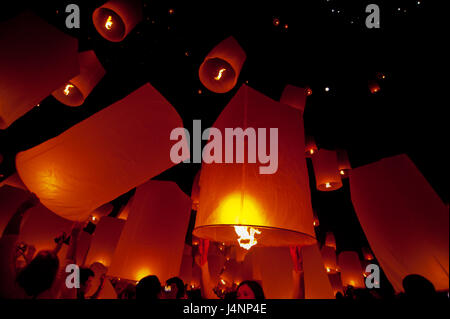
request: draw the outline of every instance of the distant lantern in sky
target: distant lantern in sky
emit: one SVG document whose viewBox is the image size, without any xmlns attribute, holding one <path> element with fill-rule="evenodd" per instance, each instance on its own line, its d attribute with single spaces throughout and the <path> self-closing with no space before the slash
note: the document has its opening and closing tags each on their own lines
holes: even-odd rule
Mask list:
<svg viewBox="0 0 450 319">
<path fill-rule="evenodd" d="M 32 13 L 26 12 L 0 24 L 0 29 L 6 32 L 0 32 L 0 95 L 1 99 L 0 106 L 0 129 L 6 129 L 15 121 L 33 108 L 54 91 L 79 73 L 78 54 L 78 40 L 59 30 Z"/>
<path fill-rule="evenodd" d="M 192 187 L 191 195 L 192 205 L 192 210 L 197 211 L 199 204 L 200 189 L 199 182 L 201 171 L 200 169 L 196 174 L 194 180 Z"/>
<path fill-rule="evenodd" d="M 62 103 L 71 106 L 81 106 L 86 98 L 97 84 L 102 79 L 106 72 L 97 58 L 93 50 L 79 53 L 80 74 L 73 78 L 51 94 Z"/>
<path fill-rule="evenodd" d="M 341 177 L 338 170 L 338 167 L 336 151 L 330 150 L 321 149 L 317 153 L 312 154 L 312 159 L 316 182 L 316 188 L 320 191 L 333 191 L 338 189 L 342 187 L 342 182 Z"/>
<path fill-rule="evenodd" d="M 242 67 L 246 59 L 246 53 L 239 44 L 233 37 L 228 37 L 213 48 L 208 54 L 199 68 L 199 76 L 200 80 L 205 87 L 211 91 L 217 93 L 225 93 L 231 90 L 236 84 Z"/>
<path fill-rule="evenodd" d="M 318 150 L 318 149 L 315 142 L 314 137 L 307 135 L 305 135 L 305 155 L 307 158 L 311 158 Z"/>
<path fill-rule="evenodd" d="M 320 222 L 317 214 L 315 210 L 313 210 L 313 226 L 316 227 L 320 226 Z"/>
<path fill-rule="evenodd" d="M 284 89 L 282 93 L 282 95 L 280 99 L 280 102 L 295 108 L 301 111 L 303 117 L 303 113 L 305 109 L 306 103 L 307 92 L 306 92 L 305 88 L 302 88 L 291 85 L 287 85 Z"/>
<path fill-rule="evenodd" d="M 245 145 L 255 143 L 248 151 L 242 144 L 242 161 L 224 164 L 215 162 L 202 164 L 202 171 L 200 181 L 200 203 L 193 234 L 198 237 L 240 246 L 249 249 L 254 246 L 282 246 L 314 244 L 315 240 L 308 173 L 303 151 L 304 135 L 303 128 L 299 120 L 301 113 L 292 107 L 276 102 L 247 86 L 243 85 L 219 116 L 211 129 L 208 144 L 219 141 L 217 132 L 224 134 L 226 128 L 240 128 L 251 135 L 252 128 L 268 128 L 265 132 L 258 132 L 258 152 L 273 150 L 275 138 L 269 136 L 269 128 L 277 128 L 278 151 L 277 170 L 263 174 L 260 169 L 271 165 L 267 160 L 264 165 L 258 157 L 253 163 L 248 160 L 253 149 L 256 153 L 256 138 Z M 226 154 L 226 142 L 218 146 L 222 154 Z"/>
<path fill-rule="evenodd" d="M 328 246 L 324 245 L 321 249 L 321 253 L 323 261 L 323 264 L 327 273 L 328 274 L 332 274 L 338 272 L 337 261 L 336 256 L 336 252 L 335 248 Z"/>
<path fill-rule="evenodd" d="M 380 91 L 380 87 L 378 83 L 376 81 L 372 80 L 370 80 L 368 85 L 369 87 L 370 92 L 373 94 L 374 94 Z"/>
<path fill-rule="evenodd" d="M 143 18 L 142 1 L 140 0 L 110 0 L 95 10 L 92 17 L 94 25 L 99 34 L 106 39 L 113 42 L 121 42 L 130 32 Z"/>
<path fill-rule="evenodd" d="M 68 219 L 81 221 L 86 220 L 93 210 L 125 193 L 174 165 L 169 154 L 174 143 L 168 138 L 175 127 L 183 127 L 182 120 L 176 111 L 163 96 L 150 85 L 146 84 L 123 99 L 105 108 L 67 130 L 58 136 L 28 150 L 18 153 L 16 157 L 16 165 L 18 173 L 29 190 L 37 195 L 42 203 L 57 214 Z M 188 157 L 189 153 L 181 156 Z"/>
<path fill-rule="evenodd" d="M 345 287 L 350 285 L 356 288 L 365 288 L 365 284 L 362 266 L 357 252 L 353 251 L 342 251 L 338 256 L 338 262 L 339 268 L 341 272 L 341 278 L 343 286 Z"/>
<path fill-rule="evenodd" d="M 326 235 L 325 239 L 325 243 L 324 245 L 332 248 L 336 250 L 336 242 L 334 234 L 331 232 L 327 232 Z"/>
<path fill-rule="evenodd" d="M 351 170 L 351 166 L 349 161 L 347 151 L 342 149 L 338 149 L 337 152 L 338 169 L 339 173 L 341 176 L 341 178 L 345 178 L 348 177 L 349 171 Z"/>
<path fill-rule="evenodd" d="M 104 216 L 100 220 L 96 227 L 95 231 L 93 235 L 90 248 L 87 256 L 85 265 L 89 266 L 95 262 L 98 262 L 102 264 L 107 267 L 109 267 L 115 250 L 125 223 L 124 219 L 113 218 L 115 217 Z"/>
<path fill-rule="evenodd" d="M 364 260 L 369 261 L 370 261 L 374 260 L 374 256 L 371 250 L 367 247 L 362 247 L 362 251 L 364 259 Z"/>
<path fill-rule="evenodd" d="M 410 274 L 417 274 L 423 276 L 432 282 L 437 290 L 449 290 L 449 210 L 428 182 L 407 155 L 401 154 L 353 169 L 350 178 L 350 189 L 353 206 L 372 250 L 385 274 L 397 292 L 403 291 L 402 282 L 403 278 Z"/>
<path fill-rule="evenodd" d="M 172 277 L 179 275 L 180 268 L 183 254 L 185 237 L 188 226 L 191 208 L 191 199 L 173 182 L 151 180 L 137 188 L 130 210 L 130 214 L 125 224 L 112 260 L 108 275 L 125 279 L 137 281 L 148 275 L 156 275 L 163 282 Z"/>
</svg>

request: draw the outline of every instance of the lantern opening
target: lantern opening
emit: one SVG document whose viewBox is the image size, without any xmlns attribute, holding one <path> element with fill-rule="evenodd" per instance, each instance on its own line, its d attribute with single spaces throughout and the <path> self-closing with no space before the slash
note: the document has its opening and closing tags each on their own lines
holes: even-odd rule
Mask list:
<svg viewBox="0 0 450 319">
<path fill-rule="evenodd" d="M 53 96 L 59 101 L 69 106 L 78 106 L 84 103 L 84 97 L 82 93 L 77 87 L 77 86 L 70 82 L 69 82 L 64 85 L 52 93 Z"/>
<path fill-rule="evenodd" d="M 206 82 L 208 88 L 214 92 L 219 93 L 223 93 L 229 91 L 235 84 L 237 80 L 236 74 L 233 68 L 229 63 L 222 59 L 218 58 L 212 58 L 206 60 L 202 65 L 199 70 L 201 79 Z"/>
<path fill-rule="evenodd" d="M 94 12 L 93 21 L 94 19 L 94 24 L 98 32 L 105 38 L 111 41 L 116 42 L 120 41 L 124 38 L 125 34 L 125 25 L 123 21 L 119 15 L 112 10 L 107 8 L 100 8 Z"/>
<path fill-rule="evenodd" d="M 237 239 L 240 246 L 241 247 L 247 250 L 248 250 L 252 247 L 258 243 L 258 242 L 255 238 L 255 234 L 261 234 L 261 231 L 249 226 L 234 226 L 236 234 L 240 237 Z"/>
</svg>

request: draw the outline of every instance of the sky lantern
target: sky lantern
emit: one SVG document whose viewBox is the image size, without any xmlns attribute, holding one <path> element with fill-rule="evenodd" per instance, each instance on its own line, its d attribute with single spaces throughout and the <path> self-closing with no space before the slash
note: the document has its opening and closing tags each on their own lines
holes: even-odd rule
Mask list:
<svg viewBox="0 0 450 319">
<path fill-rule="evenodd" d="M 306 97 L 308 96 L 307 92 L 305 88 L 302 88 L 291 85 L 287 85 L 284 89 L 282 93 L 282 95 L 280 99 L 280 102 L 286 104 L 299 110 L 303 113 L 305 108 L 306 101 Z"/>
<path fill-rule="evenodd" d="M 316 181 L 316 188 L 320 191 L 333 191 L 338 189 L 342 187 L 342 182 L 341 177 L 338 170 L 337 158 L 336 151 L 321 149 L 312 155 L 312 159 L 313 165 Z"/>
<path fill-rule="evenodd" d="M 199 181 L 200 177 L 201 171 L 200 169 L 195 176 L 192 188 L 191 194 L 192 206 L 192 210 L 196 211 L 198 210 L 200 191 Z"/>
<path fill-rule="evenodd" d="M 333 248 L 335 251 L 336 249 L 336 242 L 334 234 L 331 232 L 327 232 L 326 234 L 325 241 L 324 245 Z"/>
<path fill-rule="evenodd" d="M 320 222 L 317 214 L 315 210 L 313 210 L 313 226 L 316 227 L 320 226 Z"/>
<path fill-rule="evenodd" d="M 23 183 L 23 182 L 20 178 L 17 173 L 13 173 L 12 175 L 0 182 L 0 187 L 4 185 L 8 185 L 13 187 L 25 190 L 27 190 L 27 188 Z"/>
<path fill-rule="evenodd" d="M 217 93 L 225 93 L 231 90 L 236 84 L 242 67 L 246 59 L 246 53 L 235 39 L 236 38 L 230 36 L 214 47 L 208 54 L 199 68 L 199 76 L 200 80 L 205 87 L 211 91 Z"/>
<path fill-rule="evenodd" d="M 317 147 L 313 136 L 306 135 L 305 138 L 305 155 L 307 158 L 311 158 L 316 152 L 317 154 L 318 149 Z"/>
<path fill-rule="evenodd" d="M 365 288 L 365 283 L 363 273 L 363 269 L 357 252 L 353 251 L 342 251 L 338 256 L 338 263 L 341 275 L 342 283 L 344 287 L 348 286 L 352 286 L 355 288 Z"/>
<path fill-rule="evenodd" d="M 97 84 L 102 79 L 106 72 L 97 57 L 94 51 L 90 50 L 78 54 L 80 69 L 80 73 L 52 93 L 55 98 L 62 103 L 69 106 L 79 106 L 83 104 L 86 98 Z"/>
<path fill-rule="evenodd" d="M 248 254 L 253 256 L 253 279 L 261 283 L 266 299 L 291 299 L 294 291 L 294 286 L 292 272 L 294 267 L 290 253 L 290 247 L 256 247 Z"/>
<path fill-rule="evenodd" d="M 99 262 L 106 267 L 110 266 L 113 255 L 125 224 L 125 220 L 107 216 L 103 216 L 100 220 L 96 227 L 95 231 L 93 235 L 89 251 L 85 261 L 86 266 L 89 266 L 95 262 Z"/>
<path fill-rule="evenodd" d="M 137 188 L 130 210 L 130 213 L 123 229 L 108 272 L 108 276 L 117 277 L 137 281 L 148 275 L 156 275 L 163 282 L 172 277 L 178 276 L 180 269 L 183 253 L 185 237 L 188 226 L 191 208 L 191 200 L 174 182 L 158 181 L 151 180 Z"/>
<path fill-rule="evenodd" d="M 336 295 L 337 292 L 339 292 L 343 293 L 343 290 L 341 276 L 340 272 L 336 272 L 338 273 L 330 273 L 328 274 L 328 278 L 332 287 L 334 295 Z"/>
<path fill-rule="evenodd" d="M 304 273 L 305 287 L 305 299 L 334 299 L 334 295 L 333 290 L 324 267 L 324 265 L 320 251 L 317 245 L 311 245 L 303 248 L 302 253 Z"/>
<path fill-rule="evenodd" d="M 387 277 L 397 292 L 402 291 L 402 279 L 409 274 L 418 274 L 430 280 L 437 290 L 449 290 L 449 212 L 447 207 L 407 155 L 401 154 L 353 169 L 350 178 L 350 187 L 352 202 L 359 220 L 373 252 Z"/>
<path fill-rule="evenodd" d="M 0 114 L 0 129 L 6 129 L 16 120 L 29 111 L 59 87 L 79 73 L 78 54 L 78 40 L 64 33 L 30 12 L 26 12 L 0 24 L 0 29 L 9 31 L 0 33 L 0 95 L 1 99 Z"/>
<path fill-rule="evenodd" d="M 371 248 L 366 247 L 362 247 L 362 251 L 364 259 L 364 260 L 369 261 L 373 261 L 375 259 L 373 254 L 371 250 L 369 249 Z"/>
<path fill-rule="evenodd" d="M 113 42 L 121 42 L 137 24 L 143 19 L 142 4 L 142 0 L 110 0 L 95 10 L 92 17 L 95 28 L 103 38 Z"/>
<path fill-rule="evenodd" d="M 272 246 L 306 245 L 316 243 L 307 168 L 303 151 L 304 135 L 303 128 L 298 119 L 301 115 L 298 110 L 272 100 L 244 84 L 219 116 L 210 132 L 225 132 L 225 128 L 240 128 L 248 133 L 252 128 L 277 128 L 278 142 L 277 169 L 269 172 L 272 174 L 261 174 L 270 164 L 266 159 L 265 164 L 255 158 L 254 163 L 242 159 L 251 156 L 250 152 L 256 148 L 249 147 L 250 151 L 244 149 L 240 163 L 236 162 L 223 164 L 214 162 L 202 164 L 202 172 L 200 178 L 200 202 L 193 234 L 198 237 L 233 245 L 238 245 L 248 250 L 255 245 Z M 269 129 L 264 133 L 259 133 L 258 139 L 262 138 L 265 143 L 259 141 L 259 153 L 265 145 L 268 153 L 274 142 L 273 134 L 268 137 Z M 225 148 L 226 142 L 219 146 L 223 154 L 230 151 Z M 212 140 L 217 142 L 217 134 Z M 211 140 L 205 147 L 204 152 Z"/>
<path fill-rule="evenodd" d="M 323 264 L 327 273 L 328 274 L 332 274 L 338 272 L 337 262 L 336 255 L 336 250 L 332 247 L 324 245 L 320 250 L 323 261 Z"/>
<path fill-rule="evenodd" d="M 347 151 L 342 149 L 340 149 L 336 151 L 337 155 L 338 169 L 340 176 L 341 174 L 341 178 L 347 178 L 350 170 L 351 170 L 351 165 L 349 160 L 348 157 Z"/>
<path fill-rule="evenodd" d="M 182 120 L 174 108 L 151 85 L 146 84 L 123 99 L 100 111 L 72 127 L 58 136 L 28 150 L 18 153 L 16 157 L 16 166 L 19 175 L 29 190 L 37 195 L 42 203 L 54 212 L 70 220 L 86 220 L 93 210 L 125 193 L 174 165 L 170 158 L 170 151 L 173 143 L 169 138 L 172 128 L 183 127 Z"/>
<path fill-rule="evenodd" d="M 380 87 L 378 83 L 376 81 L 372 80 L 370 80 L 368 84 L 369 89 L 372 94 L 378 93 L 380 91 Z"/>
</svg>

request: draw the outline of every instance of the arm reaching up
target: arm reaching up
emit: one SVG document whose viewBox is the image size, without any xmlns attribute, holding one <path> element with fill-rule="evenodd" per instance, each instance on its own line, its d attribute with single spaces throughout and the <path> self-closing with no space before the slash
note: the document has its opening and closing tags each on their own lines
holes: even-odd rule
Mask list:
<svg viewBox="0 0 450 319">
<path fill-rule="evenodd" d="M 213 290 L 214 286 L 211 281 L 208 262 L 207 260 L 209 245 L 209 240 L 200 239 L 199 248 L 199 254 L 195 256 L 195 261 L 201 270 L 201 286 L 202 296 L 207 299 L 218 299 L 218 297 Z"/>
<path fill-rule="evenodd" d="M 290 251 L 292 260 L 294 265 L 292 275 L 293 273 L 294 290 L 293 295 L 293 299 L 305 299 L 304 273 L 303 268 L 303 263 L 301 251 L 301 247 L 296 246 L 294 247 L 290 247 Z"/>
</svg>

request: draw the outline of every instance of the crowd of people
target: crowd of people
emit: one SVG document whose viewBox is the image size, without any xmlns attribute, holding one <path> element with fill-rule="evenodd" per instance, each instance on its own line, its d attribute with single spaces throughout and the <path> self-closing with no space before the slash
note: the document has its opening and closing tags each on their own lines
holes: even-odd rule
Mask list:
<svg viewBox="0 0 450 319">
<path fill-rule="evenodd" d="M 69 287 L 66 282 L 67 277 L 66 266 L 70 264 L 76 264 L 77 240 L 82 229 L 82 223 L 75 223 L 69 236 L 62 234 L 55 239 L 55 249 L 40 251 L 35 255 L 32 249 L 25 250 L 18 242 L 22 220 L 26 212 L 40 201 L 34 195 L 19 207 L 8 223 L 0 239 L 0 298 L 15 299 L 95 299 L 99 298 L 106 280 L 110 281 L 116 292 L 117 299 L 136 299 L 140 300 L 157 299 L 217 299 L 222 298 L 226 300 L 241 299 L 252 299 L 261 300 L 266 298 L 262 287 L 257 281 L 249 280 L 241 282 L 238 286 L 222 295 L 216 293 L 214 284 L 211 278 L 207 259 L 209 242 L 205 240 L 200 241 L 199 253 L 194 260 L 201 270 L 201 289 L 187 289 L 187 285 L 178 277 L 171 278 L 162 284 L 156 275 L 145 276 L 136 283 L 116 278 L 106 278 L 104 271 L 97 279 L 96 287 L 92 287 L 96 274 L 92 268 L 80 267 L 79 272 L 79 285 L 75 288 Z M 416 275 L 408 275 L 403 281 L 404 293 L 393 297 L 411 299 L 438 298 L 443 295 L 437 293 L 432 283 L 422 276 Z M 291 248 L 291 255 L 293 262 L 293 280 L 294 284 L 293 299 L 305 299 L 303 272 L 303 267 L 299 252 L 296 248 Z M 382 298 L 375 289 L 358 289 L 348 286 L 343 291 L 336 294 L 336 299 L 343 300 L 369 300 Z M 63 263 L 58 259 L 58 253 L 64 243 L 69 244 Z M 26 262 L 22 264 L 17 262 L 17 258 L 21 253 Z"/>
</svg>

